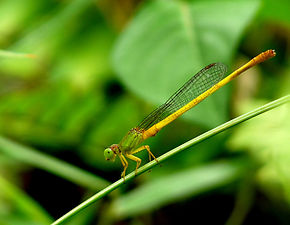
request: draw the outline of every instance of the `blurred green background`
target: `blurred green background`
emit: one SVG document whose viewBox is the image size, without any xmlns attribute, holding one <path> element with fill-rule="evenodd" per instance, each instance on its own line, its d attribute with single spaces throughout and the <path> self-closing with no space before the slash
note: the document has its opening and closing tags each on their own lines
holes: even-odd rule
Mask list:
<svg viewBox="0 0 290 225">
<path fill-rule="evenodd" d="M 115 180 L 119 179 L 122 168 L 121 162 L 111 163 L 104 160 L 103 153 L 104 148 L 119 141 L 128 130 L 138 124 L 150 111 L 163 102 L 191 76 L 209 63 L 221 62 L 227 65 L 230 72 L 261 52 L 272 48 L 278 53 L 275 58 L 255 67 L 213 95 L 181 118 L 169 125 L 156 136 L 147 141 L 153 153 L 158 156 L 194 137 L 230 119 L 289 93 L 290 87 L 289 47 L 290 43 L 290 6 L 287 0 L 226 0 L 188 1 L 86 0 L 0 0 L 0 205 L 0 225 L 43 225 L 48 224 Z M 138 177 L 74 217 L 66 224 L 128 224 L 133 225 L 178 224 L 185 221 L 195 224 L 290 224 L 290 108 L 288 104 L 244 123 L 185 151 L 147 173 Z M 147 162 L 148 158 L 145 152 L 137 155 Z M 129 172 L 135 168 L 135 163 L 130 162 Z"/>
</svg>

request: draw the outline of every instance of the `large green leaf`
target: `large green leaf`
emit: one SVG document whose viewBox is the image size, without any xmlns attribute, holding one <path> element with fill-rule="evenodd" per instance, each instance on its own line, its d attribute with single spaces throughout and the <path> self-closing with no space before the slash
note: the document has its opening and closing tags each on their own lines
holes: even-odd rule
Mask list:
<svg viewBox="0 0 290 225">
<path fill-rule="evenodd" d="M 288 205 L 290 202 L 290 155 L 289 147 L 290 133 L 290 122 L 289 118 L 290 112 L 290 103 L 263 115 L 240 126 L 235 130 L 229 141 L 229 145 L 231 149 L 240 150 L 248 150 L 252 156 L 260 161 L 263 165 L 259 171 L 257 178 L 261 188 L 271 197 L 286 201 Z M 242 102 L 239 111 L 243 112 L 256 105 L 260 105 L 262 101 L 254 101 L 252 102 Z M 287 85 L 289 88 L 289 81 Z"/>
<path fill-rule="evenodd" d="M 274 0 L 276 1 L 270 0 L 264 0 L 262 9 L 260 12 L 260 17 L 265 20 L 275 21 L 276 22 L 281 23 L 289 27 L 290 20 L 290 16 L 289 12 L 290 8 L 289 5 L 289 1 L 285 0 Z"/>
<path fill-rule="evenodd" d="M 210 63 L 219 61 L 228 64 L 232 56 L 243 31 L 253 17 L 259 5 L 259 1 L 208 1 L 196 2 L 166 1 L 158 0 L 150 3 L 143 8 L 139 12 L 117 42 L 113 57 L 113 64 L 115 69 L 125 84 L 135 93 L 150 102 L 155 104 L 159 104 L 166 100 L 173 92 L 195 73 L 203 67 Z M 213 126 L 218 124 L 227 119 L 226 107 L 228 96 L 224 89 L 209 99 L 202 103 L 188 115 L 193 121 L 201 123 L 207 126 Z"/>
<path fill-rule="evenodd" d="M 122 196 L 113 201 L 110 210 L 113 217 L 124 218 L 150 211 L 168 204 L 194 196 L 207 191 L 215 189 L 224 185 L 226 185 L 238 179 L 249 169 L 251 164 L 248 160 L 242 159 L 236 159 L 238 160 L 227 161 L 205 165 L 201 167 L 193 168 L 179 172 L 153 180 L 134 190 L 129 193 Z"/>
</svg>

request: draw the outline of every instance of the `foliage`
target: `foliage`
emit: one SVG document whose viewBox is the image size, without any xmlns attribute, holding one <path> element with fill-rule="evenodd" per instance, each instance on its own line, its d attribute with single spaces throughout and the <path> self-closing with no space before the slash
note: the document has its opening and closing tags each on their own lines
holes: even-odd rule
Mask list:
<svg viewBox="0 0 290 225">
<path fill-rule="evenodd" d="M 261 52 L 270 48 L 276 49 L 277 57 L 256 67 L 216 93 L 147 142 L 157 156 L 230 119 L 272 100 L 289 93 L 289 37 L 289 17 L 286 0 L 242 1 L 213 0 L 201 1 L 194 0 L 180 1 L 138 1 L 81 0 L 59 1 L 29 0 L 21 2 L 17 0 L 2 0 L 0 4 L 0 156 L 0 224 L 48 224 L 64 214 L 94 193 L 120 177 L 121 163 L 107 163 L 102 156 L 104 147 L 117 142 L 148 113 L 165 100 L 192 75 L 207 64 L 219 61 L 228 65 L 229 71 Z M 124 224 L 157 224 L 163 217 L 171 225 L 180 214 L 187 221 L 189 217 L 197 223 L 223 224 L 238 220 L 245 224 L 257 223 L 255 213 L 262 210 L 262 217 L 276 224 L 285 224 L 289 219 L 290 190 L 289 181 L 289 105 L 274 110 L 259 118 L 254 118 L 249 122 L 201 143 L 190 150 L 180 153 L 153 170 L 131 181 L 74 217 L 68 224 L 115 224 L 122 220 Z M 239 202 L 239 193 L 243 193 L 245 183 L 251 188 L 246 204 L 234 204 L 236 197 Z M 218 196 L 230 196 L 230 203 L 217 201 Z M 207 218 L 213 211 L 225 217 Z M 200 198 L 207 208 L 198 208 Z M 147 162 L 147 155 L 140 153 L 143 162 Z M 264 203 L 270 206 L 268 211 L 261 207 Z M 177 179 L 179 185 L 169 185 Z M 212 209 L 215 204 L 223 206 Z M 129 170 L 136 166 L 130 164 Z"/>
</svg>

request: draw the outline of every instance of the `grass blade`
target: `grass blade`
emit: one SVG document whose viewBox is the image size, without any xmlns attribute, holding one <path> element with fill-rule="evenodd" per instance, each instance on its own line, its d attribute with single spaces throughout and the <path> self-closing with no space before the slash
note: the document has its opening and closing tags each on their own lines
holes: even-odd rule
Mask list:
<svg viewBox="0 0 290 225">
<path fill-rule="evenodd" d="M 35 55 L 31 54 L 24 53 L 20 53 L 9 51 L 1 50 L 0 48 L 0 57 L 11 58 L 35 58 Z"/>
<path fill-rule="evenodd" d="M 108 185 L 108 182 L 103 179 L 88 172 L 78 168 L 70 164 L 58 159 L 35 150 L 35 149 L 25 146 L 21 145 L 10 140 L 6 138 L 0 136 L 0 151 L 6 155 L 14 158 L 20 161 L 49 172 L 73 182 L 79 185 L 89 188 L 93 190 L 99 190 L 103 188 Z"/>
</svg>

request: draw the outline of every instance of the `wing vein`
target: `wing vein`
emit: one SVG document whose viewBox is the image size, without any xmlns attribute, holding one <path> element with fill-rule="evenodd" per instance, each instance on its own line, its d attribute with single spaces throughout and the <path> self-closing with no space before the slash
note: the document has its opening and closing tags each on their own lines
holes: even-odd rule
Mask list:
<svg viewBox="0 0 290 225">
<path fill-rule="evenodd" d="M 227 69 L 225 65 L 221 63 L 214 63 L 207 66 L 201 70 L 196 74 L 189 80 L 178 90 L 163 104 L 157 108 L 146 117 L 138 126 L 141 130 L 142 129 L 146 130 L 152 126 L 178 110 L 210 88 L 216 84 L 224 78 L 226 73 Z"/>
</svg>

